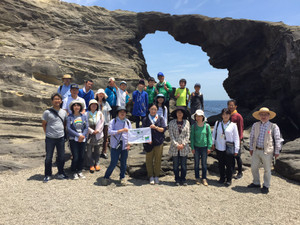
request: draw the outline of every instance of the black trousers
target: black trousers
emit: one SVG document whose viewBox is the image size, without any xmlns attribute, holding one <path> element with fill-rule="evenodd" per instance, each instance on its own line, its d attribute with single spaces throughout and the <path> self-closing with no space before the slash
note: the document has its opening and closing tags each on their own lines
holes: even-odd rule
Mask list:
<svg viewBox="0 0 300 225">
<path fill-rule="evenodd" d="M 226 151 L 222 151 L 216 150 L 218 160 L 220 177 L 221 180 L 225 180 L 226 177 L 226 181 L 230 182 L 232 179 L 232 168 L 234 159 L 234 155 L 230 155 L 226 154 Z"/>
</svg>

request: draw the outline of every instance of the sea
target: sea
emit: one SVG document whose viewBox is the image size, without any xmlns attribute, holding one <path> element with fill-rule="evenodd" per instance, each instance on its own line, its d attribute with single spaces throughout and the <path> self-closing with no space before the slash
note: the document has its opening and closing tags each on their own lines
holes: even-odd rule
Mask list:
<svg viewBox="0 0 300 225">
<path fill-rule="evenodd" d="M 214 115 L 220 114 L 222 109 L 227 107 L 227 100 L 204 100 L 204 111 L 205 115 L 207 118 Z"/>
</svg>

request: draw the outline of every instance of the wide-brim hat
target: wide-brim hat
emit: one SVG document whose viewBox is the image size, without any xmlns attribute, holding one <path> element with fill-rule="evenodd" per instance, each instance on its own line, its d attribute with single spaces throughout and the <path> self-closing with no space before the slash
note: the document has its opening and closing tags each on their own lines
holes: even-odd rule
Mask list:
<svg viewBox="0 0 300 225">
<path fill-rule="evenodd" d="M 203 110 L 197 109 L 199 110 L 195 110 L 197 111 L 190 117 L 194 120 L 196 120 L 196 115 L 199 116 L 203 116 L 204 118 L 204 122 L 206 119 L 206 118 Z"/>
<path fill-rule="evenodd" d="M 98 106 L 98 102 L 94 99 L 91 99 L 89 102 L 89 106 L 92 104 L 97 104 Z"/>
<path fill-rule="evenodd" d="M 272 111 L 270 111 L 267 107 L 264 107 L 260 108 L 260 110 L 253 113 L 252 115 L 255 119 L 260 120 L 260 118 L 259 114 L 262 113 L 269 113 L 270 117 L 270 120 L 276 117 L 276 113 Z"/>
<path fill-rule="evenodd" d="M 75 104 L 80 104 L 82 107 L 82 109 L 85 109 L 84 103 L 82 101 L 78 100 L 74 100 L 69 104 L 69 108 L 72 112 L 72 106 Z"/>
<path fill-rule="evenodd" d="M 188 119 L 190 116 L 190 114 L 188 110 L 186 110 L 186 108 L 182 106 L 178 106 L 171 114 L 171 116 L 175 119 L 177 119 L 177 112 L 178 110 L 182 111 L 184 115 L 183 114 L 183 119 Z"/>
<path fill-rule="evenodd" d="M 72 76 L 69 74 L 64 74 L 62 78 L 63 79 L 72 79 Z"/>
<path fill-rule="evenodd" d="M 117 107 L 116 111 L 118 115 L 118 112 L 123 110 L 127 112 L 126 113 L 129 111 L 125 108 L 127 107 L 122 106 L 118 106 L 120 107 Z"/>
<path fill-rule="evenodd" d="M 105 99 L 109 98 L 108 97 L 104 90 L 105 89 L 98 89 L 98 90 L 95 95 L 97 95 L 101 93 L 103 93 L 105 95 Z"/>
</svg>

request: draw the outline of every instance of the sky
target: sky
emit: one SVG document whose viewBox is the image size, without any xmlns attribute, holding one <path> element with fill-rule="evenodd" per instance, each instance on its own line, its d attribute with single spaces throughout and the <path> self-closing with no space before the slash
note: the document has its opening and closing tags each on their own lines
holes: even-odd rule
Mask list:
<svg viewBox="0 0 300 225">
<path fill-rule="evenodd" d="M 119 9 L 137 12 L 156 11 L 165 13 L 182 15 L 183 14 L 199 14 L 210 17 L 230 17 L 236 19 L 247 19 L 277 22 L 281 21 L 288 25 L 300 26 L 300 0 L 63 0 L 65 1 L 87 6 L 100 6 L 110 10 L 115 10 Z M 227 70 L 213 68 L 209 63 L 206 53 L 202 51 L 201 47 L 188 44 L 182 44 L 174 40 L 174 38 L 166 32 L 157 32 L 154 34 L 148 34 L 141 42 L 144 56 L 146 60 L 148 73 L 152 76 L 156 78 L 158 72 L 163 72 L 167 81 L 174 87 L 179 87 L 178 81 L 182 78 L 187 79 L 187 87 L 192 91 L 195 83 L 201 83 L 201 92 L 206 100 L 225 100 L 230 99 L 223 87 L 222 83 L 228 76 Z"/>
</svg>

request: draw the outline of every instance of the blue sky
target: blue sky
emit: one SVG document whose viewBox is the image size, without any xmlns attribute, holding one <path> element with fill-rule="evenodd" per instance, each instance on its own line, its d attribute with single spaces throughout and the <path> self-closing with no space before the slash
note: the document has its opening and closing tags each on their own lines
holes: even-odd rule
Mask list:
<svg viewBox="0 0 300 225">
<path fill-rule="evenodd" d="M 199 14 L 211 17 L 231 17 L 237 19 L 250 19 L 277 22 L 281 21 L 289 25 L 300 26 L 300 0 L 64 0 L 66 1 L 88 6 L 98 5 L 109 10 L 115 10 L 119 9 L 137 12 L 156 11 L 173 14 Z M 209 63 L 206 53 L 202 51 L 200 47 L 187 44 L 182 44 L 174 40 L 173 37 L 164 32 L 157 32 L 154 34 L 148 34 L 141 42 L 143 49 L 143 53 L 145 57 L 149 74 L 156 78 L 156 74 L 160 71 L 166 75 L 166 80 L 170 82 L 174 87 L 178 87 L 178 82 L 180 78 L 187 78 L 187 87 L 191 90 L 193 90 L 194 83 L 199 82 L 202 86 L 201 90 L 206 100 L 227 100 L 228 96 L 225 91 L 222 85 L 223 81 L 227 78 L 228 71 L 213 68 Z"/>
</svg>

